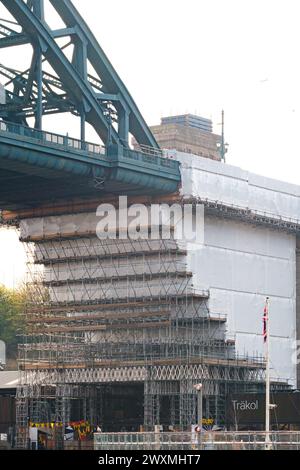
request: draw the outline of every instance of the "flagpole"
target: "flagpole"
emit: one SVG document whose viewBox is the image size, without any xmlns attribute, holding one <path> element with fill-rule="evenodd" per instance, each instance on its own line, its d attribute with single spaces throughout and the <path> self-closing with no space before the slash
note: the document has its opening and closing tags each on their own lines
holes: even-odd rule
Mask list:
<svg viewBox="0 0 300 470">
<path fill-rule="evenodd" d="M 266 411 L 265 418 L 266 416 L 265 430 L 266 434 L 265 443 L 266 443 L 265 448 L 266 450 L 270 450 L 270 392 L 270 319 L 269 315 L 270 311 L 270 300 L 268 296 L 266 299 L 266 311 L 265 315 L 266 329 L 266 383 Z"/>
</svg>

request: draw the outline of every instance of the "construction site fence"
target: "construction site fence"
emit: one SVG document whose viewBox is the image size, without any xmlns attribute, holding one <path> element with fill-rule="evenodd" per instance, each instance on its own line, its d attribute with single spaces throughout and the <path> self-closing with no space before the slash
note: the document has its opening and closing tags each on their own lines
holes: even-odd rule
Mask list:
<svg viewBox="0 0 300 470">
<path fill-rule="evenodd" d="M 266 450 L 267 441 L 265 432 L 208 432 L 198 433 L 193 432 L 131 433 L 100 433 L 94 434 L 94 448 L 99 451 L 106 450 L 201 450 Z M 269 437 L 270 445 L 267 447 L 271 450 L 300 450 L 300 432 L 281 432 L 270 432 Z"/>
</svg>

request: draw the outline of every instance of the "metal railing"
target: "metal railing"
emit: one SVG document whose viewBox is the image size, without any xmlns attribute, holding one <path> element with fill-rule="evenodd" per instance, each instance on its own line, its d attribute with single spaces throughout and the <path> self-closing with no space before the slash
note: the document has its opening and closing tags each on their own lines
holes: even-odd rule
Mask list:
<svg viewBox="0 0 300 470">
<path fill-rule="evenodd" d="M 149 146 L 141 144 L 137 144 L 137 151 L 144 154 L 149 155 L 161 157 L 165 156 L 163 150 Z"/>
<path fill-rule="evenodd" d="M 199 202 L 211 209 L 224 210 L 231 210 L 237 213 L 242 213 L 250 217 L 258 217 L 262 219 L 274 220 L 274 222 L 297 225 L 300 225 L 300 219 L 289 217 L 274 213 L 276 212 L 265 211 L 258 209 L 253 209 L 245 206 L 241 206 L 224 201 L 219 200 L 215 200 L 207 198 L 199 198 Z"/>
<path fill-rule="evenodd" d="M 44 145 L 58 148 L 64 150 L 75 152 L 83 152 L 90 155 L 98 157 L 107 157 L 107 148 L 104 146 L 84 141 L 74 138 L 46 131 L 42 131 L 17 124 L 0 121 L 0 133 L 6 133 L 15 135 L 19 137 L 26 138 L 27 141 L 35 142 Z M 161 150 L 145 146 L 141 146 L 139 150 L 132 150 L 128 148 L 123 148 L 123 158 L 138 161 L 144 163 L 162 167 L 177 171 L 179 167 L 179 162 L 177 161 L 166 158 L 164 154 Z"/>
<path fill-rule="evenodd" d="M 200 434 L 194 432 L 144 433 L 98 433 L 94 434 L 94 449 L 98 451 L 105 450 L 209 450 L 266 450 L 266 432 L 217 432 L 207 431 Z M 270 448 L 274 450 L 300 450 L 300 432 L 269 432 L 270 444 Z"/>
<path fill-rule="evenodd" d="M 0 121 L 0 132 L 14 134 L 18 136 L 26 138 L 43 145 L 50 145 L 64 150 L 68 150 L 84 152 L 98 156 L 106 156 L 106 148 L 98 144 L 82 141 L 78 139 L 70 137 L 67 135 L 65 136 L 46 131 L 41 131 L 17 124 Z"/>
<path fill-rule="evenodd" d="M 159 153 L 144 153 L 144 151 L 141 147 L 139 150 L 132 150 L 128 148 L 123 148 L 123 156 L 128 159 L 139 161 L 157 166 L 158 165 L 162 167 L 167 168 L 173 170 L 178 170 L 179 166 L 179 162 L 175 160 L 167 159 L 162 152 L 156 149 L 152 149 Z"/>
</svg>

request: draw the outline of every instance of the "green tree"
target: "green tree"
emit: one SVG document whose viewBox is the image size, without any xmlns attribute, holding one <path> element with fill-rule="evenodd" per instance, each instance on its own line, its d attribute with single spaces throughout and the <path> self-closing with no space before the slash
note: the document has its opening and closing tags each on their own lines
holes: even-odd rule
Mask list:
<svg viewBox="0 0 300 470">
<path fill-rule="evenodd" d="M 7 351 L 7 358 L 16 358 L 17 354 L 18 339 L 18 335 L 24 327 L 23 312 L 26 299 L 26 292 L 23 288 L 16 290 L 9 289 L 3 286 L 0 286 L 0 339 L 6 343 Z"/>
</svg>

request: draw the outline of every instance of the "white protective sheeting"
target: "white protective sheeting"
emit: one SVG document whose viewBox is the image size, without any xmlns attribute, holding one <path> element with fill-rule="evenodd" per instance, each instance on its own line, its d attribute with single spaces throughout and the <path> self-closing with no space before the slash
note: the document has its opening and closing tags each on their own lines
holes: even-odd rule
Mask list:
<svg viewBox="0 0 300 470">
<path fill-rule="evenodd" d="M 97 256 L 106 256 L 122 254 L 129 254 L 146 251 L 165 251 L 177 249 L 177 242 L 174 240 L 137 240 L 133 244 L 131 240 L 100 240 L 95 237 L 93 238 L 80 238 L 47 242 L 36 245 L 35 256 L 35 260 L 40 263 L 44 260 L 62 260 L 68 258 L 90 257 Z"/>
<path fill-rule="evenodd" d="M 139 239 L 142 232 L 144 238 L 148 238 L 149 227 L 151 230 L 151 235 L 152 239 L 159 239 L 159 226 L 166 236 L 171 234 L 172 230 L 172 223 L 170 223 L 170 211 L 167 205 L 162 204 L 159 211 L 151 212 L 151 208 L 140 204 L 136 204 L 128 205 L 124 203 L 124 207 L 120 210 L 116 209 L 110 204 L 99 205 L 98 209 L 94 212 L 41 217 L 21 220 L 20 225 L 21 239 L 25 240 L 47 238 L 52 238 L 61 236 L 65 237 L 84 234 L 96 234 L 102 239 L 107 239 L 107 235 L 111 238 L 116 239 L 116 234 L 120 231 L 122 238 L 127 238 L 127 231 L 130 235 L 131 239 Z M 181 209 L 179 205 L 179 220 L 181 220 Z"/>
<path fill-rule="evenodd" d="M 152 275 L 159 274 L 164 275 L 168 273 L 186 273 L 186 264 L 178 260 L 174 260 L 167 255 L 161 255 L 159 259 L 150 257 L 146 260 L 142 257 L 135 257 L 114 259 L 98 260 L 87 260 L 77 263 L 58 263 L 45 270 L 45 277 L 46 281 L 68 281 L 84 279 L 94 279 L 98 278 L 109 279 L 113 278 L 117 281 L 119 277 L 134 276 Z"/>
<path fill-rule="evenodd" d="M 272 373 L 273 378 L 289 380 L 291 384 L 295 386 L 296 374 L 296 368 L 292 361 L 293 350 L 296 337 L 296 310 L 295 301 L 296 273 L 295 269 L 296 259 L 296 237 L 281 231 L 272 230 L 262 226 L 254 226 L 241 222 L 206 215 L 205 222 L 205 237 L 203 246 L 188 245 L 188 270 L 193 271 L 193 285 L 210 291 L 210 310 L 212 314 L 217 313 L 226 314 L 228 319 L 227 326 L 228 337 L 236 339 L 236 354 L 254 356 L 264 354 L 264 346 L 262 334 L 263 328 L 263 313 L 266 297 L 271 296 L 271 324 L 272 346 L 271 356 L 274 369 Z"/>
<path fill-rule="evenodd" d="M 193 291 L 191 287 L 190 288 L 183 284 L 181 278 L 177 281 L 165 279 L 156 279 L 152 281 L 138 281 L 134 280 L 91 283 L 86 283 L 72 286 L 72 285 L 52 287 L 50 291 L 51 300 L 55 302 L 59 299 L 60 302 L 84 302 L 104 300 L 133 298 L 156 297 L 162 297 L 176 295 L 185 295 Z"/>
<path fill-rule="evenodd" d="M 296 237 L 284 232 L 216 217 L 205 217 L 205 239 L 204 246 L 191 245 L 189 250 L 190 268 L 194 274 L 194 284 L 210 291 L 210 309 L 214 312 L 222 312 L 228 316 L 228 335 L 236 338 L 237 354 L 264 354 L 264 347 L 262 337 L 262 318 L 266 295 L 271 297 L 271 323 L 272 345 L 271 354 L 273 370 L 272 377 L 288 380 L 290 384 L 296 386 L 296 366 L 293 361 L 296 336 Z M 253 174 L 236 167 L 195 156 L 172 151 L 173 157 L 181 161 L 182 183 L 181 194 L 187 198 L 192 197 L 209 200 L 261 212 L 271 217 L 289 219 L 300 224 L 300 186 L 294 185 Z"/>
<path fill-rule="evenodd" d="M 96 213 L 79 213 L 81 214 L 64 215 L 60 216 L 44 217 L 21 220 L 20 225 L 20 229 L 21 239 L 36 238 L 62 236 L 73 236 L 77 234 L 87 234 L 91 233 L 95 235 L 97 224 L 100 218 L 96 216 Z"/>
<path fill-rule="evenodd" d="M 271 215 L 300 220 L 300 186 L 287 183 L 250 173 L 239 168 L 193 155 L 176 152 L 172 152 L 173 158 L 177 159 L 181 162 L 182 182 L 182 187 L 181 191 L 183 196 L 193 196 L 216 201 L 221 201 L 224 203 L 267 213 Z"/>
</svg>

